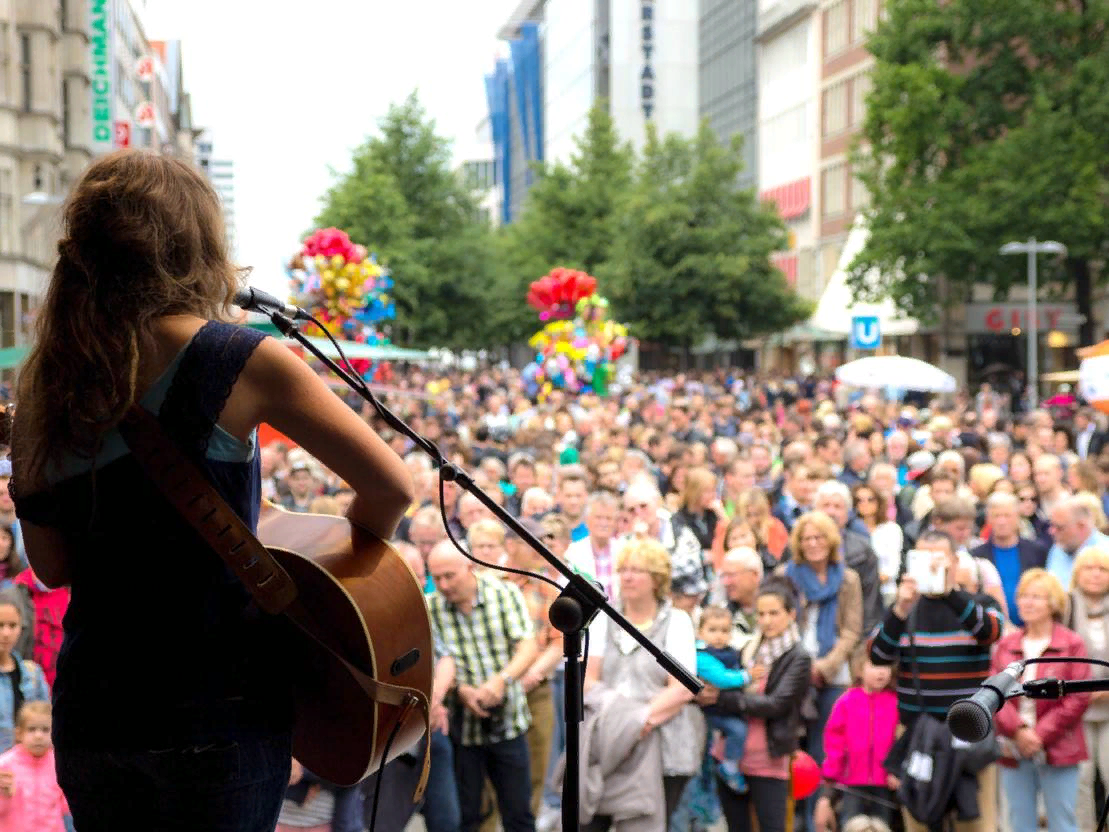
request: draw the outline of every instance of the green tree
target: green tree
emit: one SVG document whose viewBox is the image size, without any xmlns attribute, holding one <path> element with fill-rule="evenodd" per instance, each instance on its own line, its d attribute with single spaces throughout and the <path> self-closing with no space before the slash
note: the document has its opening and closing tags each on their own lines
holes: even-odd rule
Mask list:
<svg viewBox="0 0 1109 832">
<path fill-rule="evenodd" d="M 661 139 L 651 126 L 631 194 L 623 206 L 609 258 L 599 275 L 611 300 L 614 318 L 626 322 L 639 338 L 689 347 L 711 333 L 722 338 L 742 338 L 782 330 L 810 315 L 811 307 L 791 290 L 783 274 L 769 262 L 770 254 L 786 248 L 786 231 L 775 210 L 759 203 L 753 191 L 736 184 L 742 168 L 742 137 L 736 136 L 728 146 L 722 145 L 706 122 L 693 140 L 671 135 Z"/>
<path fill-rule="evenodd" d="M 887 17 L 868 43 L 877 60 L 855 167 L 873 200 L 865 215 L 871 236 L 852 266 L 850 284 L 861 299 L 891 296 L 906 312 L 928 321 L 937 313 L 936 277 L 948 282 L 948 303 L 966 302 L 975 283 L 991 285 L 998 300 L 1026 280 L 1025 258 L 999 256 L 998 248 L 1007 241 L 1032 237 L 1062 241 L 1068 248 L 1067 258 L 1041 259 L 1041 273 L 1050 293 L 1073 287 L 1080 312 L 1088 317 L 1082 333 L 1084 344 L 1094 341 L 1091 288 L 1106 273 L 1099 267 L 1109 253 L 1109 103 L 1103 91 L 1109 86 L 1108 0 L 1047 3 L 1037 0 L 887 0 Z M 866 276 L 876 269 L 883 279 L 871 283 Z"/>
<path fill-rule="evenodd" d="M 479 220 L 475 195 L 452 169 L 449 142 L 438 133 L 414 93 L 402 104 L 392 106 L 380 125 L 379 132 L 354 151 L 350 171 L 338 176 L 323 198 L 317 225 L 338 227 L 375 252 L 392 269 L 397 316 L 395 341 L 429 346 L 469 347 L 486 344 L 483 325 L 496 266 L 490 256 L 491 230 Z"/>
<path fill-rule="evenodd" d="M 597 104 L 590 113 L 586 130 L 576 140 L 576 150 L 567 164 L 537 165 L 534 171 L 535 180 L 519 218 L 498 233 L 498 260 L 505 266 L 496 287 L 496 337 L 504 342 L 522 340 L 538 329 L 536 312 L 525 303 L 528 285 L 557 266 L 581 269 L 593 274 L 609 259 L 617 210 L 630 188 L 634 156 L 629 145 L 620 142 L 605 105 Z"/>
</svg>

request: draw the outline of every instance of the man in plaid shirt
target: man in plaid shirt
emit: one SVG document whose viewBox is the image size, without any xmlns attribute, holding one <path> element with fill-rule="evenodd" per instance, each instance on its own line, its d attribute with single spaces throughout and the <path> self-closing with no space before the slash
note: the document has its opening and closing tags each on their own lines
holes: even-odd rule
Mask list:
<svg viewBox="0 0 1109 832">
<path fill-rule="evenodd" d="M 493 786 L 505 832 L 534 832 L 535 822 L 530 807 L 530 769 L 526 734 L 531 719 L 525 694 L 518 680 L 528 670 L 538 652 L 533 624 L 520 589 L 489 574 L 475 572 L 472 564 L 446 540 L 432 549 L 426 565 L 437 590 L 428 597 L 429 617 L 456 663 L 456 686 L 448 700 L 462 818 L 462 832 L 476 832 L 481 822 L 481 798 L 486 775 Z"/>
</svg>

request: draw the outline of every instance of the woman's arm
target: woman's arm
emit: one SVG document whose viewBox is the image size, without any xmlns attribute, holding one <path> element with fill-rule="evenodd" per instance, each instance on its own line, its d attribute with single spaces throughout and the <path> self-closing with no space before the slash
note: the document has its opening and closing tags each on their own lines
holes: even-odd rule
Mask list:
<svg viewBox="0 0 1109 832">
<path fill-rule="evenodd" d="M 20 529 L 28 559 L 36 577 L 52 590 L 70 584 L 71 556 L 65 537 L 58 529 L 35 525 L 20 518 Z"/>
<path fill-rule="evenodd" d="M 414 496 L 413 478 L 401 459 L 360 416 L 342 401 L 307 364 L 276 339 L 268 338 L 261 342 L 248 361 L 228 404 L 237 407 L 236 421 L 254 426 L 264 422 L 293 439 L 354 489 L 356 496 L 348 512 L 351 521 L 382 539 L 390 539 Z"/>
<path fill-rule="evenodd" d="M 845 567 L 843 582 L 837 597 L 837 602 L 840 606 L 839 612 L 840 624 L 838 635 L 833 647 L 825 656 L 814 661 L 813 666 L 827 684 L 835 677 L 841 667 L 849 658 L 852 652 L 858 644 L 862 634 L 863 616 L 861 583 L 857 573 L 849 567 Z"/>
<path fill-rule="evenodd" d="M 684 706 L 693 701 L 693 694 L 674 677 L 669 677 L 666 686 L 650 700 L 649 705 L 647 723 L 653 727 L 663 724 L 678 714 Z"/>
</svg>

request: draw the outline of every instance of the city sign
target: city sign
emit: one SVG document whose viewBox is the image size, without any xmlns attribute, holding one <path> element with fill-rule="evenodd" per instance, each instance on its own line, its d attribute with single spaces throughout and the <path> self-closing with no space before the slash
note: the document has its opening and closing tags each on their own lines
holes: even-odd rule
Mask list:
<svg viewBox="0 0 1109 832">
<path fill-rule="evenodd" d="M 651 121 L 655 105 L 655 74 L 653 68 L 652 58 L 654 51 L 654 17 L 655 7 L 654 0 L 641 0 L 641 32 L 644 66 L 640 76 L 641 86 L 641 105 L 646 119 Z"/>
<path fill-rule="evenodd" d="M 136 63 L 135 70 L 136 76 L 140 82 L 149 82 L 154 78 L 155 72 L 154 56 L 148 55 L 139 58 Z"/>
<path fill-rule="evenodd" d="M 854 349 L 877 349 L 881 343 L 881 334 L 879 317 L 875 315 L 859 315 L 852 317 L 850 346 Z"/>
<path fill-rule="evenodd" d="M 153 104 L 149 101 L 138 104 L 135 110 L 134 118 L 137 125 L 143 128 L 150 128 L 154 126 L 156 122 L 155 112 Z"/>
<path fill-rule="evenodd" d="M 114 135 L 114 146 L 117 148 L 129 148 L 131 145 L 131 124 L 127 121 L 118 120 L 115 122 Z"/>
<path fill-rule="evenodd" d="M 91 147 L 94 154 L 109 152 L 115 147 L 114 99 L 115 95 L 115 68 L 113 38 L 113 0 L 89 0 L 89 30 L 91 117 L 92 126 Z"/>
<path fill-rule="evenodd" d="M 966 305 L 966 333 L 971 334 L 1009 334 L 1014 330 L 1026 330 L 1029 324 L 1027 303 L 1022 302 L 1015 303 L 974 303 Z M 1083 319 L 1077 315 L 1075 305 L 1066 303 L 1037 303 L 1037 329 L 1041 331 L 1077 329 Z"/>
</svg>

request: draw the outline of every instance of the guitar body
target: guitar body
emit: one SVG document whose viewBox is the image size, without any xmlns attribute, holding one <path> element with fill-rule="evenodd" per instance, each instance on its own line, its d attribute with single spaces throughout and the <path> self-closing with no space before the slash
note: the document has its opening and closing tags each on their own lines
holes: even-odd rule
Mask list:
<svg viewBox="0 0 1109 832">
<path fill-rule="evenodd" d="M 354 785 L 388 762 L 384 748 L 395 728 L 396 734 L 387 754 L 390 760 L 412 747 L 423 736 L 425 726 L 421 710 L 377 702 L 352 670 L 318 643 L 317 639 L 375 682 L 411 689 L 430 699 L 433 674 L 433 654 L 431 628 L 422 588 L 406 562 L 390 546 L 341 517 L 291 513 L 263 501 L 257 536 L 291 577 L 298 588 L 298 624 L 309 627 L 315 639 L 299 632 L 303 662 L 298 654 L 293 754 L 308 770 L 337 785 Z"/>
</svg>

